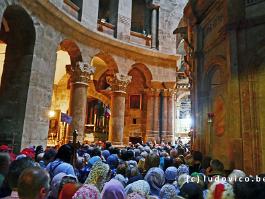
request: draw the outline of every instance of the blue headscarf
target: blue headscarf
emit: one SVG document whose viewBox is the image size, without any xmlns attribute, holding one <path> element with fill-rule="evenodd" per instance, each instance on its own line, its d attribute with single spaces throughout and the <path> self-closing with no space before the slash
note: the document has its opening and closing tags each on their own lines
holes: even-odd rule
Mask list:
<svg viewBox="0 0 265 199">
<path fill-rule="evenodd" d="M 178 172 L 177 168 L 172 166 L 170 167 L 168 167 L 165 172 L 165 176 L 166 180 L 170 183 L 171 181 L 171 183 L 176 180 Z"/>
<path fill-rule="evenodd" d="M 107 159 L 110 155 L 110 154 L 109 150 L 106 150 L 102 151 L 102 156 L 103 156 L 106 161 Z"/>
<path fill-rule="evenodd" d="M 111 154 L 113 155 L 110 155 L 107 159 L 107 163 L 110 167 L 110 169 L 116 169 L 119 163 L 119 161 L 117 155 Z"/>
<path fill-rule="evenodd" d="M 150 187 L 151 195 L 159 196 L 160 189 L 161 189 L 165 182 L 165 178 L 164 171 L 161 169 L 157 167 L 155 167 L 150 169 L 149 170 L 145 176 L 145 180 L 149 183 Z"/>
</svg>

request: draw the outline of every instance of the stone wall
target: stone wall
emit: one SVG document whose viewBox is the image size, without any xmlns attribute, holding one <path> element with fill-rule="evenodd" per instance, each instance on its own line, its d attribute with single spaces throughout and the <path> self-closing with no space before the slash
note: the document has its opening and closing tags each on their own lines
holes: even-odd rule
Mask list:
<svg viewBox="0 0 265 199">
<path fill-rule="evenodd" d="M 81 22 L 65 13 L 61 9 L 62 1 L 29 1 L 25 0 L 21 1 L 16 1 L 9 0 L 0 2 L 0 16 L 2 16 L 6 8 L 10 5 L 17 4 L 23 8 L 28 14 L 32 21 L 33 29 L 36 37 L 29 62 L 21 61 L 21 70 L 14 69 L 13 73 L 20 77 L 15 82 L 22 81 L 27 83 L 24 88 L 16 92 L 10 90 L 10 95 L 6 92 L 1 92 L 1 105 L 3 108 L 0 114 L 0 128 L 6 130 L 2 135 L 6 135 L 1 140 L 2 143 L 12 144 L 14 127 L 17 134 L 15 142 L 17 149 L 24 148 L 30 144 L 35 145 L 41 144 L 45 146 L 47 142 L 48 129 L 49 123 L 48 112 L 51 108 L 64 110 L 68 107 L 62 107 L 61 102 L 68 103 L 69 90 L 67 90 L 66 79 L 62 79 L 62 82 L 53 91 L 56 60 L 56 53 L 62 41 L 70 41 L 75 44 L 74 48 L 69 47 L 65 49 L 69 53 L 75 53 L 77 48 L 81 53 L 80 58 L 84 61 L 90 63 L 92 58 L 100 53 L 104 54 L 108 54 L 117 65 L 118 71 L 126 75 L 134 63 L 144 63 L 151 72 L 156 81 L 161 81 L 161 86 L 163 81 L 175 81 L 174 76 L 177 56 L 158 52 L 120 41 L 98 32 L 94 32 L 93 27 L 88 27 L 89 20 L 81 18 Z M 14 98 L 21 100 L 22 103 L 17 106 L 9 105 L 7 102 Z M 55 103 L 52 103 L 52 98 L 53 92 L 55 95 Z M 24 72 L 23 68 L 28 65 L 28 70 Z M 3 80 L 1 81 L 11 81 L 10 77 Z M 12 116 L 6 112 L 13 110 Z M 5 123 L 7 118 L 12 123 Z M 76 59 L 70 59 L 75 64 Z M 7 51 L 12 46 L 8 45 Z M 26 74 L 26 76 L 19 75 Z M 18 85 L 16 83 L 12 86 Z"/>
<path fill-rule="evenodd" d="M 192 108 L 194 113 L 196 136 L 195 148 L 199 149 L 207 154 L 224 162 L 226 169 L 242 169 L 249 174 L 256 174 L 264 170 L 263 148 L 264 142 L 263 130 L 264 122 L 262 118 L 265 116 L 262 107 L 264 106 L 263 95 L 264 91 L 262 88 L 264 61 L 264 44 L 265 38 L 263 33 L 265 28 L 264 13 L 258 12 L 254 15 L 244 11 L 254 9 L 246 5 L 244 1 L 205 1 L 202 3 L 191 2 L 186 6 L 184 14 L 188 19 L 189 40 L 194 48 L 192 56 L 189 56 L 188 63 L 194 63 L 192 67 L 194 68 L 192 98 L 194 99 Z M 213 122 L 208 123 L 209 118 L 209 114 L 213 114 Z M 264 7 L 262 2 L 257 6 Z M 191 5 L 196 10 L 192 12 Z"/>
</svg>

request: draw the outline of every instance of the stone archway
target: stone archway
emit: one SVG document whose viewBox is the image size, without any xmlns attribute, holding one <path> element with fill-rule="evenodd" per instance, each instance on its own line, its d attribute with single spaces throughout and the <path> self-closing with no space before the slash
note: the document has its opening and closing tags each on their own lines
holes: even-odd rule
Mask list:
<svg viewBox="0 0 265 199">
<path fill-rule="evenodd" d="M 230 148 L 230 144 L 227 139 L 229 138 L 227 131 L 228 128 L 227 123 L 226 108 L 227 106 L 225 101 L 227 94 L 227 87 L 225 79 L 225 73 L 221 65 L 217 64 L 214 64 L 210 66 L 209 65 L 204 84 L 204 88 L 207 93 L 203 100 L 204 102 L 202 109 L 204 130 L 205 134 L 204 138 L 204 142 L 206 147 L 206 153 L 217 158 L 223 162 L 227 168 L 230 164 L 231 159 L 227 158 Z M 222 144 L 222 148 L 218 147 Z M 208 118 L 213 116 L 214 117 L 210 119 Z"/>
<path fill-rule="evenodd" d="M 36 36 L 35 29 L 32 19 L 24 9 L 17 5 L 12 5 L 7 7 L 3 15 L 3 27 L 0 33 L 0 40 L 4 41 L 7 45 L 0 90 L 0 127 L 1 131 L 0 136 L 1 143 L 12 144 L 15 148 L 17 152 L 20 148 L 22 137 L 24 133 L 23 130 L 27 99 L 28 101 L 28 93 L 34 49 Z"/>
<path fill-rule="evenodd" d="M 143 141 L 146 141 L 146 125 L 147 111 L 148 91 L 150 90 L 151 86 L 152 75 L 147 66 L 142 63 L 136 63 L 131 66 L 130 70 L 127 75 L 132 76 L 132 82 L 128 85 L 127 90 L 125 109 L 125 120 L 124 139 L 124 143 L 128 143 L 130 138 L 133 139 L 139 137 L 141 137 Z"/>
</svg>

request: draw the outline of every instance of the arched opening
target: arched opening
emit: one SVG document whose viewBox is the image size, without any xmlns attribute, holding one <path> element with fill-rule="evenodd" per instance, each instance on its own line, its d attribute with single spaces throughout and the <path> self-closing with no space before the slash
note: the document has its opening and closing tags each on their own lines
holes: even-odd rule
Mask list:
<svg viewBox="0 0 265 199">
<path fill-rule="evenodd" d="M 93 81 L 89 86 L 87 97 L 87 107 L 85 131 L 85 142 L 92 142 L 100 140 L 104 141 L 108 139 L 109 126 L 110 112 L 110 98 L 111 92 L 110 87 L 106 80 L 107 76 L 118 72 L 117 64 L 111 56 L 105 53 L 101 52 L 93 57 L 91 61 L 91 65 L 95 67 L 95 72 L 93 76 Z"/>
<path fill-rule="evenodd" d="M 175 121 L 176 127 L 176 134 L 178 138 L 178 140 L 181 140 L 184 144 L 190 141 L 190 136 L 189 132 L 190 132 L 192 126 L 191 111 L 191 100 L 190 91 L 186 90 L 187 91 L 182 90 L 184 91 L 180 91 L 180 95 L 178 97 L 177 95 L 176 108 L 176 123 Z"/>
<path fill-rule="evenodd" d="M 48 141 L 47 145 L 49 146 L 60 145 L 64 143 L 66 138 L 67 129 L 70 123 L 71 118 L 69 114 L 70 94 L 71 96 L 70 85 L 70 75 L 66 73 L 66 65 L 73 65 L 75 66 L 78 61 L 82 61 L 81 53 L 80 50 L 74 41 L 68 39 L 61 42 L 58 47 L 57 51 L 56 68 L 54 78 L 53 91 L 52 102 L 51 107 L 49 113 L 49 124 Z"/>
<path fill-rule="evenodd" d="M 104 93 L 109 86 L 106 81 L 106 76 L 110 74 L 116 73 L 118 72 L 118 68 L 116 63 L 112 56 L 111 56 L 108 54 L 101 52 L 100 52 L 93 57 L 90 64 L 96 68 L 93 79 L 94 79 L 95 87 L 97 91 L 102 92 Z"/>
<path fill-rule="evenodd" d="M 23 128 L 29 85 L 35 40 L 35 30 L 32 19 L 24 9 L 16 4 L 11 6 L 7 7 L 3 15 L 3 20 L 1 25 L 0 38 L 1 41 L 6 44 L 6 49 L 4 54 L 4 46 L 2 44 L 2 58 L 4 57 L 3 71 L 1 76 L 0 97 L 0 144 L 4 143 L 13 145 L 17 151 L 20 149 L 21 141 L 23 134 Z"/>
<path fill-rule="evenodd" d="M 126 99 L 125 121 L 124 139 L 124 143 L 128 143 L 129 141 L 136 142 L 134 141 L 140 142 L 145 140 L 146 132 L 146 126 L 147 102 L 147 96 L 146 89 L 151 87 L 151 83 L 152 77 L 151 73 L 145 65 L 141 63 L 137 63 L 132 66 L 132 69 L 127 74 L 132 77 L 131 83 L 128 85 Z"/>
<path fill-rule="evenodd" d="M 227 151 L 220 149 L 219 145 L 222 143 L 225 148 L 228 149 L 229 143 L 225 142 L 226 108 L 225 102 L 226 94 L 226 83 L 224 79 L 224 73 L 221 66 L 217 64 L 210 67 L 207 74 L 205 81 L 205 90 L 207 90 L 208 96 L 203 106 L 204 113 L 207 117 L 205 133 L 205 139 L 206 153 L 209 155 L 215 156 L 222 160 L 227 166 L 229 161 L 227 158 Z"/>
</svg>

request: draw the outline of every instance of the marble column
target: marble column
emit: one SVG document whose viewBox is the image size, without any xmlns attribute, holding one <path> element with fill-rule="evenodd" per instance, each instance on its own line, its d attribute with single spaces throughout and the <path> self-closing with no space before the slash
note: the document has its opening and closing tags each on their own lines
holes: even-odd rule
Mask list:
<svg viewBox="0 0 265 199">
<path fill-rule="evenodd" d="M 158 142 L 162 141 L 160 139 L 159 131 L 160 123 L 159 125 L 160 119 L 159 121 L 160 111 L 160 91 L 161 90 L 157 89 L 152 90 L 154 91 L 154 118 L 153 131 L 153 135 L 155 138 L 156 142 L 160 143 Z"/>
<path fill-rule="evenodd" d="M 107 77 L 107 83 L 112 86 L 111 87 L 112 92 L 111 97 L 111 113 L 109 127 L 109 141 L 115 146 L 123 146 L 124 121 L 125 109 L 125 102 L 126 90 L 128 85 L 131 81 L 132 76 L 127 76 L 120 74 L 122 73 L 117 73 L 112 76 Z"/>
<path fill-rule="evenodd" d="M 94 67 L 89 65 L 85 62 L 77 62 L 76 66 L 68 65 L 66 67 L 67 73 L 70 74 L 71 90 L 70 97 L 69 114 L 72 118 L 72 122 L 70 126 L 69 130 L 67 134 L 66 141 L 67 142 L 73 138 L 72 134 L 73 130 L 77 130 L 78 132 L 77 141 L 83 142 L 84 136 L 85 120 L 86 116 L 87 94 L 87 90 L 89 81 L 91 77 L 95 71 Z"/>
<path fill-rule="evenodd" d="M 167 138 L 168 128 L 167 129 L 168 123 L 168 109 L 171 107 L 168 107 L 168 94 L 169 94 L 167 89 L 163 90 L 162 94 L 163 98 L 162 117 L 162 138 L 164 142 L 168 142 Z"/>
<path fill-rule="evenodd" d="M 152 90 L 151 89 L 147 89 L 149 90 L 146 90 L 147 100 L 147 104 L 146 121 L 146 141 L 150 141 L 154 140 L 154 137 L 152 133 L 153 129 L 153 124 L 154 114 L 153 110 L 154 112 L 154 95 Z"/>
<path fill-rule="evenodd" d="M 169 92 L 168 101 L 167 100 L 168 104 L 168 116 L 167 114 L 168 119 L 167 122 L 168 120 L 167 129 L 168 133 L 166 137 L 167 137 L 167 141 L 170 142 L 174 143 L 174 119 L 175 119 L 174 117 L 175 113 L 174 115 L 175 110 L 174 103 L 174 90 L 170 90 Z"/>
</svg>

